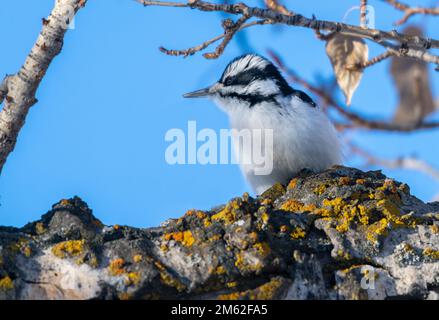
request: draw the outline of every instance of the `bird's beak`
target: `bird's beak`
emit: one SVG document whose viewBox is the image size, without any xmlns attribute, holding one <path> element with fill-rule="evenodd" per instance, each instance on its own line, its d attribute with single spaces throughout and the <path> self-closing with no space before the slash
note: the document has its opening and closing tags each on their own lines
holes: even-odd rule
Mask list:
<svg viewBox="0 0 439 320">
<path fill-rule="evenodd" d="M 206 87 L 208 88 L 201 89 L 193 92 L 187 93 L 182 96 L 185 98 L 193 98 L 204 97 L 210 95 L 211 91 L 210 92 L 211 87 Z"/>
<path fill-rule="evenodd" d="M 194 98 L 210 96 L 218 92 L 224 86 L 220 83 L 218 82 L 209 87 L 192 92 L 188 93 L 183 95 L 183 97 L 188 98 Z"/>
</svg>

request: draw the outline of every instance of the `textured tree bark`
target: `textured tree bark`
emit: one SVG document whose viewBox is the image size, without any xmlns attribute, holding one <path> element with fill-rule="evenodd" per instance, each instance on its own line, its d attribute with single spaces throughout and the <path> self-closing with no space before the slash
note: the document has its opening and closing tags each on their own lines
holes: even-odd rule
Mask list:
<svg viewBox="0 0 439 320">
<path fill-rule="evenodd" d="M 74 17 L 77 11 L 85 5 L 86 0 L 57 0 L 51 14 L 47 19 L 43 19 L 43 26 L 36 42 L 22 67 L 16 74 L 6 76 L 0 86 L 0 103 L 3 103 L 3 107 L 0 113 L 0 174 L 8 156 L 14 149 L 18 135 L 25 122 L 26 117 L 30 108 L 37 102 L 35 95 L 39 85 L 52 61 L 61 51 L 63 44 L 63 39 L 69 24 Z"/>
</svg>

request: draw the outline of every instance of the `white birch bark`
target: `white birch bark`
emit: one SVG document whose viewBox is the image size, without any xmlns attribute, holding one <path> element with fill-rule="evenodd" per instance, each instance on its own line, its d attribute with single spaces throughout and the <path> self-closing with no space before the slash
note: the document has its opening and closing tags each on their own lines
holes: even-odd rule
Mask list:
<svg viewBox="0 0 439 320">
<path fill-rule="evenodd" d="M 54 7 L 50 15 L 47 19 L 43 19 L 43 24 L 42 29 L 31 51 L 20 70 L 16 74 L 6 76 L 2 83 L 0 83 L 0 104 L 4 103 L 0 113 L 0 174 L 8 156 L 14 149 L 18 135 L 25 122 L 25 120 L 30 108 L 37 102 L 35 95 L 39 85 L 52 61 L 61 51 L 63 44 L 64 36 L 70 23 L 79 9 L 85 5 L 86 0 L 56 0 Z"/>
</svg>

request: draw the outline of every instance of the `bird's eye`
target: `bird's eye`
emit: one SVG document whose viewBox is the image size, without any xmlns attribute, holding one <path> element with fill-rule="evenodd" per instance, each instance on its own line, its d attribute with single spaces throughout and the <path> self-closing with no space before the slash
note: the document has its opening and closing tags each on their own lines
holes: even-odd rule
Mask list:
<svg viewBox="0 0 439 320">
<path fill-rule="evenodd" d="M 233 81 L 233 79 L 232 78 L 228 78 L 224 80 L 226 81 L 223 83 L 227 86 L 228 86 L 232 85 Z"/>
</svg>

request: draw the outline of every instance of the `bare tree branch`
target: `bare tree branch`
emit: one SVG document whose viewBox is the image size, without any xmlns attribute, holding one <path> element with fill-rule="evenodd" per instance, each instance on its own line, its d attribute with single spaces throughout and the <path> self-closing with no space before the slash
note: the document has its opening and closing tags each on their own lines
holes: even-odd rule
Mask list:
<svg viewBox="0 0 439 320">
<path fill-rule="evenodd" d="M 22 67 L 17 74 L 6 77 L 0 86 L 0 102 L 3 102 L 3 107 L 0 113 L 0 173 L 4 165 L 8 156 L 14 149 L 20 129 L 24 126 L 25 119 L 31 106 L 37 102 L 35 95 L 39 85 L 53 59 L 59 54 L 62 48 L 64 36 L 68 25 L 78 10 L 85 5 L 86 0 L 57 0 L 51 14 L 47 19 L 43 19 L 43 26 L 36 42 Z"/>
<path fill-rule="evenodd" d="M 352 153 L 356 154 L 360 156 L 365 159 L 368 165 L 372 165 L 389 168 L 390 169 L 406 169 L 418 171 L 426 174 L 430 176 L 435 180 L 439 181 L 439 170 L 435 168 L 426 162 L 422 160 L 415 157 L 400 157 L 396 159 L 381 159 L 362 149 L 351 142 L 349 142 L 348 145 Z"/>
<path fill-rule="evenodd" d="M 163 47 L 158 48 L 163 52 L 163 53 L 174 56 L 182 56 L 186 57 L 195 54 L 195 53 L 203 50 L 209 46 L 210 45 L 216 42 L 225 37 L 225 34 L 222 34 L 202 43 L 202 44 L 186 49 L 181 50 L 177 50 L 167 49 Z M 249 27 L 257 25 L 271 24 L 272 23 L 268 20 L 259 20 L 244 24 L 240 27 L 238 31 L 242 30 Z"/>
<path fill-rule="evenodd" d="M 432 15 L 439 15 L 439 7 L 423 8 L 425 7 L 411 7 L 408 5 L 396 0 L 382 0 L 385 2 L 391 5 L 396 9 L 404 12 L 404 17 L 394 23 L 396 25 L 401 25 L 407 22 L 409 18 L 417 14 Z"/>
<path fill-rule="evenodd" d="M 370 29 L 342 23 L 315 19 L 315 17 L 310 19 L 298 14 L 286 15 L 270 9 L 265 9 L 254 7 L 250 7 L 242 3 L 234 4 L 217 4 L 199 0 L 190 0 L 186 3 L 174 2 L 165 2 L 142 0 L 136 0 L 145 6 L 153 5 L 160 6 L 165 6 L 186 7 L 208 12 L 216 11 L 239 15 L 245 15 L 249 17 L 254 17 L 262 19 L 267 19 L 275 23 L 308 28 L 315 30 L 324 30 L 330 32 L 336 32 L 355 37 L 368 39 L 385 47 L 399 56 L 406 56 L 425 61 L 429 63 L 439 64 L 439 56 L 428 53 L 427 50 L 431 48 L 439 48 L 439 40 L 428 39 L 418 36 L 413 36 L 399 33 L 395 30 L 388 32 L 375 29 Z M 392 43 L 397 41 L 399 44 Z"/>
<path fill-rule="evenodd" d="M 298 83 L 321 98 L 324 102 L 326 104 L 334 109 L 350 122 L 342 125 L 338 127 L 343 129 L 352 128 L 362 128 L 372 130 L 400 132 L 408 132 L 418 130 L 422 130 L 435 128 L 439 128 L 439 122 L 425 122 L 413 124 L 400 124 L 385 122 L 386 121 L 369 120 L 365 117 L 359 114 L 349 110 L 344 106 L 337 102 L 335 98 L 324 90 L 313 85 L 301 78 L 292 70 L 287 67 L 282 61 L 279 56 L 271 50 L 269 50 L 268 54 L 279 67 L 288 77 L 292 81 Z"/>
</svg>

